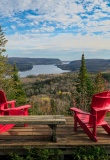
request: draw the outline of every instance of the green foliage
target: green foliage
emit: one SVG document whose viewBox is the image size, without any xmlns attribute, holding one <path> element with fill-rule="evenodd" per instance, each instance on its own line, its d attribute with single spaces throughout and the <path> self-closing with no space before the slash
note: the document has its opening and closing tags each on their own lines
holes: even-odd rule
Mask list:
<svg viewBox="0 0 110 160">
<path fill-rule="evenodd" d="M 20 78 L 18 74 L 18 71 L 15 64 L 14 63 L 13 70 L 13 75 L 11 76 L 13 83 L 13 91 L 11 95 L 10 96 L 11 99 L 15 99 L 17 103 L 17 105 L 21 105 L 25 103 L 26 103 L 26 96 L 25 92 L 23 88 L 23 86 L 20 80 Z"/>
<path fill-rule="evenodd" d="M 6 41 L 5 36 L 3 32 L 1 26 L 0 28 L 0 89 L 4 90 L 7 94 L 8 95 L 12 92 L 12 88 L 13 84 L 11 78 L 12 72 L 12 68 L 10 64 L 8 64 L 8 61 L 7 56 L 4 56 L 3 53 L 4 52 L 6 51 L 4 47 L 5 47 L 6 42 L 7 44 L 7 39 Z"/>
<path fill-rule="evenodd" d="M 60 156 L 62 152 L 58 149 L 37 149 L 39 148 L 35 149 L 37 148 L 29 149 L 31 148 L 26 148 L 26 155 L 22 156 L 23 155 L 19 155 L 15 153 L 11 153 L 8 158 L 8 160 L 59 160 L 59 156 Z"/>
<path fill-rule="evenodd" d="M 88 72 L 87 74 L 86 64 L 84 56 L 84 54 L 82 54 L 81 66 L 80 69 L 77 81 L 78 85 L 77 83 L 77 88 L 76 88 L 79 93 L 82 93 L 82 96 L 86 91 L 87 95 L 91 96 L 93 93 L 93 87 L 92 82 L 90 78 Z"/>
<path fill-rule="evenodd" d="M 4 90 L 4 91 L 6 94 L 8 100 L 12 100 L 13 99 L 17 100 L 17 104 L 20 105 L 25 103 L 26 101 L 26 97 L 25 93 L 23 89 L 23 87 L 20 81 L 20 78 L 19 78 L 17 69 L 15 65 L 14 65 L 13 69 L 12 67 L 8 62 L 8 57 L 3 55 L 3 52 L 6 51 L 4 47 L 7 42 L 7 39 L 6 41 L 5 36 L 3 32 L 1 26 L 0 29 L 0 89 Z"/>
<path fill-rule="evenodd" d="M 89 89 L 84 91 L 82 95 L 82 92 L 77 92 L 77 85 L 76 80 L 78 80 L 78 74 L 76 73 L 71 72 L 69 73 L 58 74 L 52 75 L 40 75 L 29 78 L 21 78 L 21 82 L 23 83 L 23 88 L 24 88 L 29 101 L 33 107 L 31 109 L 31 113 L 34 114 L 59 114 L 70 115 L 70 107 L 77 107 L 86 111 L 89 111 L 92 97 L 92 95 L 91 91 L 94 92 L 93 86 Z M 92 80 L 92 85 L 94 84 L 96 74 L 90 74 L 90 80 Z M 87 82 L 86 85 L 90 86 L 89 84 L 91 84 L 89 81 L 85 81 Z M 47 104 L 45 99 L 46 99 L 48 96 L 49 100 Z M 106 87 L 108 87 L 107 84 Z M 43 96 L 44 100 L 42 98 Z"/>
<path fill-rule="evenodd" d="M 63 155 L 63 154 L 62 150 L 58 149 L 48 149 L 42 148 L 44 149 L 36 148 L 32 148 L 28 147 L 30 148 L 25 148 L 25 153 L 24 155 L 20 155 L 14 152 L 10 153 L 6 158 L 5 156 L 5 159 L 12 160 L 60 160 L 62 155 Z M 66 160 L 68 159 L 68 160 L 72 159 L 70 160 L 109 160 L 110 158 L 110 157 L 106 152 L 104 147 L 92 146 L 78 146 L 77 148 L 73 150 L 73 153 L 70 157 L 69 154 L 67 159 L 66 157 Z M 65 159 L 65 155 L 64 158 Z"/>
<path fill-rule="evenodd" d="M 52 98 L 50 102 L 51 104 L 51 113 L 54 114 L 57 112 L 57 105 L 55 99 Z"/>
<path fill-rule="evenodd" d="M 31 109 L 31 113 L 34 114 L 62 114 L 66 115 L 70 114 L 70 107 L 73 107 L 73 100 L 74 102 L 74 107 L 77 107 L 86 111 L 89 111 L 92 97 L 92 93 L 90 91 L 94 92 L 93 86 L 92 86 L 95 80 L 94 80 L 96 75 L 94 74 L 90 75 L 90 79 L 93 82 L 92 85 L 88 85 L 92 82 L 86 81 L 88 86 L 88 93 L 87 90 L 83 91 L 83 93 L 77 91 L 77 85 L 76 80 L 78 80 L 78 74 L 71 72 L 69 73 L 60 74 L 52 75 L 39 75 L 32 78 L 27 77 L 25 78 L 21 78 L 21 82 L 23 83 L 23 88 L 24 88 L 29 101 L 33 107 Z M 49 97 L 49 99 L 48 103 L 44 102 L 46 101 L 42 99 L 43 96 L 45 100 L 46 97 Z"/>
<path fill-rule="evenodd" d="M 76 95 L 77 95 L 75 99 L 77 105 L 78 103 L 79 107 L 79 108 L 84 109 L 86 111 L 87 111 L 91 108 L 89 107 L 91 100 L 91 98 L 93 94 L 93 84 L 88 73 L 86 68 L 86 64 L 84 56 L 84 54 L 82 54 L 81 66 L 80 69 L 79 74 L 77 80 L 76 91 Z"/>
<path fill-rule="evenodd" d="M 109 72 L 107 73 L 102 73 L 103 78 L 107 80 L 109 83 L 110 81 L 110 73 Z"/>
<path fill-rule="evenodd" d="M 103 77 L 101 72 L 100 72 L 98 73 L 97 73 L 95 78 L 94 85 L 94 93 L 102 92 L 106 89 L 106 85 L 105 80 Z"/>
<path fill-rule="evenodd" d="M 24 158 L 23 157 L 18 155 L 19 154 L 12 153 L 14 154 L 10 154 L 10 157 L 9 155 L 8 160 L 24 160 Z"/>
<path fill-rule="evenodd" d="M 73 159 L 76 160 L 108 160 L 109 158 L 109 157 L 105 151 L 104 148 L 102 148 L 94 146 L 86 146 L 84 147 L 78 147 L 76 150 L 73 154 Z"/>
<path fill-rule="evenodd" d="M 31 98 L 30 103 L 31 107 L 29 111 L 29 114 L 32 115 L 42 115 L 43 114 L 41 110 L 39 109 L 41 108 L 37 102 L 34 102 L 33 98 Z"/>
<path fill-rule="evenodd" d="M 6 51 L 4 47 L 7 42 L 7 41 L 2 30 L 1 25 L 0 28 L 0 54 L 1 54 Z"/>
<path fill-rule="evenodd" d="M 86 82 L 87 81 L 85 81 L 88 76 L 87 73 L 86 65 L 84 55 L 83 53 L 82 56 L 81 65 L 79 73 L 79 77 L 78 77 L 80 81 L 80 84 L 82 87 L 83 88 Z"/>
<path fill-rule="evenodd" d="M 64 73 L 66 74 L 48 75 L 39 75 L 33 78 L 28 78 L 30 77 L 21 79 L 24 85 L 24 88 L 25 90 L 32 107 L 31 110 L 31 114 L 62 114 L 67 115 L 70 107 L 71 95 L 71 91 L 72 93 L 75 87 L 75 81 L 73 81 L 76 77 L 77 76 L 73 74 L 75 73 Z"/>
</svg>

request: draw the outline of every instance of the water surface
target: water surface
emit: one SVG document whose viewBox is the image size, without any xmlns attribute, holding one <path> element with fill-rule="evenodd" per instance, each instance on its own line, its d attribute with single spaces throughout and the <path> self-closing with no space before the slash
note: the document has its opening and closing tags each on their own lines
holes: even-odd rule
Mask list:
<svg viewBox="0 0 110 160">
<path fill-rule="evenodd" d="M 19 72 L 20 77 L 25 77 L 29 75 L 33 75 L 46 74 L 58 74 L 66 72 L 70 72 L 66 70 L 63 70 L 54 65 L 33 65 L 33 68 L 30 70 L 22 72 Z"/>
</svg>

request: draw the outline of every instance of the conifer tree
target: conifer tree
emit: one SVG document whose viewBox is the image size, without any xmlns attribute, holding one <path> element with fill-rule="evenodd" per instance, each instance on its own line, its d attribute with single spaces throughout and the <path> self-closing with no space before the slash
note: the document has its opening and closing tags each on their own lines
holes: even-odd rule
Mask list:
<svg viewBox="0 0 110 160">
<path fill-rule="evenodd" d="M 2 29 L 0 25 L 0 55 L 7 50 L 4 48 L 6 43 L 7 43 L 7 41 L 4 35 L 4 31 L 3 33 Z"/>
<path fill-rule="evenodd" d="M 77 90 L 78 92 L 83 94 L 86 93 L 87 93 L 87 95 L 91 96 L 93 93 L 93 85 L 91 80 L 87 71 L 85 59 L 84 54 L 82 54 L 81 65 L 79 73 L 77 83 L 78 81 Z"/>
<path fill-rule="evenodd" d="M 84 54 L 82 54 L 81 65 L 78 76 L 77 81 L 76 89 L 77 93 L 76 102 L 79 106 L 80 108 L 86 110 L 87 112 L 90 108 L 91 98 L 93 94 L 93 85 L 88 73 L 86 68 L 86 64 Z"/>
<path fill-rule="evenodd" d="M 18 75 L 18 70 L 16 66 L 16 64 L 14 64 L 13 69 L 12 82 L 13 80 L 13 89 L 12 98 L 16 100 L 17 104 L 17 105 L 21 105 L 25 103 L 26 103 L 26 96 L 25 92 L 23 88 L 23 86 L 20 80 L 19 73 Z"/>
<path fill-rule="evenodd" d="M 12 67 L 8 62 L 8 56 L 4 56 L 3 54 L 6 50 L 5 47 L 5 43 L 6 45 L 7 41 L 1 27 L 0 28 L 0 89 L 4 90 L 5 94 L 6 93 L 8 101 L 9 100 L 15 99 L 19 105 L 22 104 L 24 104 L 26 102 L 26 98 L 25 91 L 24 93 L 23 87 L 20 81 L 20 79 L 18 73 L 18 71 L 15 64 L 13 68 Z"/>
<path fill-rule="evenodd" d="M 80 69 L 78 77 L 78 81 L 77 90 L 79 92 L 83 92 L 86 88 L 85 89 L 86 85 L 87 73 L 85 61 L 84 56 L 84 54 L 82 54 L 81 66 Z"/>
<path fill-rule="evenodd" d="M 12 89 L 12 84 L 13 86 L 11 79 L 12 72 L 12 68 L 10 64 L 8 62 L 7 56 L 5 56 L 2 54 L 6 51 L 5 47 L 5 43 L 6 45 L 7 41 L 5 37 L 4 32 L 3 33 L 1 26 L 0 29 L 0 89 L 4 90 L 7 94 L 10 94 Z"/>
</svg>

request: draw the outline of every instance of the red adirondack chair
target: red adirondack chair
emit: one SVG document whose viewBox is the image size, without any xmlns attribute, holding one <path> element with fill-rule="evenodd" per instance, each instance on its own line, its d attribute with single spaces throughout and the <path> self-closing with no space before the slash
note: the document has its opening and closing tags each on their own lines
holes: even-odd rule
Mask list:
<svg viewBox="0 0 110 160">
<path fill-rule="evenodd" d="M 90 113 L 86 112 L 83 111 L 77 108 L 72 107 L 72 108 L 69 109 L 75 114 L 73 114 L 74 116 L 74 131 L 77 131 L 78 126 L 77 124 L 81 125 L 80 126 L 88 136 L 90 139 L 96 142 L 98 141 L 97 136 L 97 132 L 96 130 L 98 126 L 102 126 L 109 135 L 110 135 L 110 128 L 109 124 L 105 120 L 106 113 L 110 111 L 110 91 L 106 91 L 104 92 L 98 93 L 94 95 L 93 96 L 92 98 L 91 109 Z"/>
<path fill-rule="evenodd" d="M 30 105 L 25 105 L 17 107 L 15 105 L 16 101 L 15 100 L 9 101 L 8 102 L 5 94 L 4 91 L 0 90 L 0 116 L 11 115 L 19 115 L 17 116 L 21 115 L 26 116 L 28 115 L 28 109 L 32 106 Z M 0 124 L 0 133 L 5 132 L 12 128 L 15 124 L 8 124 L 4 125 Z M 26 123 L 25 126 L 27 125 Z"/>
</svg>

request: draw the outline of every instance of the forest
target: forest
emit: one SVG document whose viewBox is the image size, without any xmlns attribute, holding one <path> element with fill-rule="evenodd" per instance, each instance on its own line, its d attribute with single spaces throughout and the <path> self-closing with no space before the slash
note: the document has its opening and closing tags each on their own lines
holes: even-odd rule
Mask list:
<svg viewBox="0 0 110 160">
<path fill-rule="evenodd" d="M 31 112 L 38 114 L 60 114 L 69 115 L 71 114 L 69 110 L 70 107 L 72 106 L 76 107 L 89 111 L 90 107 L 91 99 L 93 94 L 106 90 L 108 90 L 110 85 L 110 74 L 98 72 L 97 74 L 89 74 L 86 69 L 86 72 L 87 73 L 83 73 L 83 70 L 85 70 L 85 66 L 84 64 L 84 68 L 78 73 L 71 72 L 67 73 L 59 74 L 41 75 L 35 76 L 36 75 L 31 75 L 21 79 L 27 98 L 30 102 L 33 107 L 33 111 Z M 81 62 L 85 63 L 85 61 Z M 82 79 L 84 79 L 84 83 L 83 81 Z"/>
</svg>

